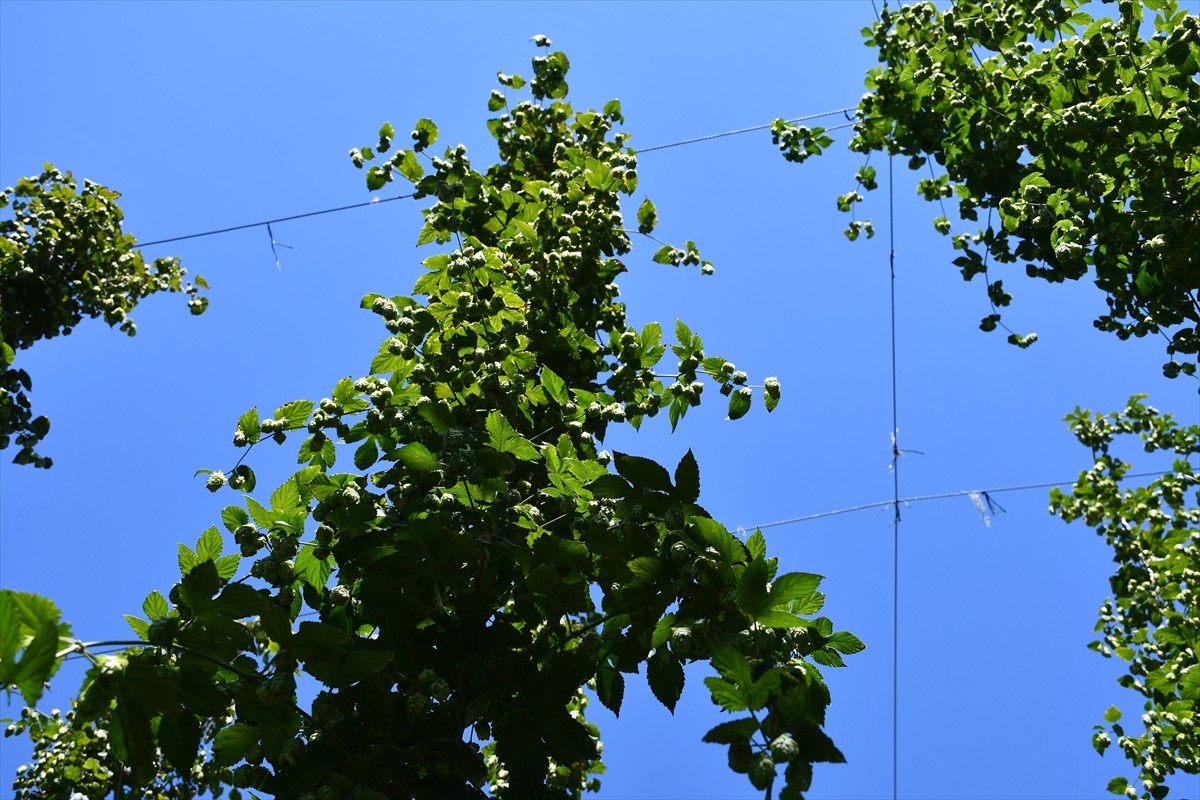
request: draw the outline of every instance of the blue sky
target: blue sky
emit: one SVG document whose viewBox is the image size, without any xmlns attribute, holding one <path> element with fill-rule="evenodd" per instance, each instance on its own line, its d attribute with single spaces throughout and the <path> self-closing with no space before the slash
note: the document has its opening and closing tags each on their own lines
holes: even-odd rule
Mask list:
<svg viewBox="0 0 1200 800">
<path fill-rule="evenodd" d="M 478 168 L 490 163 L 486 102 L 497 70 L 528 74 L 532 34 L 544 33 L 571 57 L 571 99 L 578 109 L 619 97 L 637 148 L 854 105 L 873 59 L 859 33 L 874 18 L 870 2 L 405 4 L 5 3 L 0 3 L 0 183 L 39 172 L 43 160 L 120 190 L 128 230 L 149 241 L 369 200 L 346 154 L 391 120 L 401 132 L 423 115 L 437 121 L 444 144 L 466 143 Z M 57 462 L 49 472 L 0 464 L 0 585 L 53 596 L 83 639 L 129 638 L 122 616 L 174 581 L 176 542 L 192 543 L 233 496 L 207 493 L 195 469 L 232 467 L 234 421 L 246 408 L 326 396 L 339 377 L 364 374 L 385 331 L 357 303 L 364 292 L 406 293 L 419 272 L 419 205 L 401 202 L 274 225 L 279 267 L 265 227 L 146 249 L 147 256 L 176 255 L 212 284 L 209 313 L 192 319 L 179 298 L 155 297 L 138 308 L 135 340 L 95 322 L 19 355 L 34 380 L 34 407 L 54 422 L 43 450 Z M 1116 752 L 1100 759 L 1089 745 L 1090 730 L 1112 703 L 1140 715 L 1134 696 L 1114 684 L 1120 668 L 1086 650 L 1110 569 L 1110 554 L 1094 532 L 1048 516 L 1046 489 L 992 494 L 1007 511 L 985 524 L 969 497 L 915 503 L 900 509 L 898 627 L 893 625 L 893 514 L 886 507 L 764 530 L 784 569 L 824 573 L 828 615 L 869 644 L 844 670 L 831 670 L 830 731 L 850 763 L 818 767 L 812 798 L 884 798 L 893 788 L 893 697 L 897 707 L 899 798 L 1095 798 L 1116 773 L 1133 776 Z M 731 527 L 762 524 L 891 498 L 892 373 L 886 163 L 876 160 L 884 185 L 865 205 L 880 235 L 850 244 L 833 198 L 850 189 L 861 157 L 844 150 L 845 130 L 826 156 L 799 166 L 784 163 L 763 131 L 643 154 L 639 194 L 657 203 L 663 239 L 694 239 L 718 270 L 712 279 L 651 263 L 652 242 L 638 246 L 622 286 L 631 322 L 686 320 L 716 353 L 756 376 L 778 375 L 785 393 L 777 411 L 729 423 L 717 403 L 693 411 L 672 436 L 666 423 L 612 433 L 605 446 L 674 463 L 690 447 L 699 458 L 705 507 Z M 1005 321 L 1041 340 L 1026 352 L 976 328 L 988 309 L 983 283 L 963 283 L 903 163 L 897 163 L 894 220 L 899 447 L 902 497 L 1074 479 L 1089 458 L 1060 421 L 1075 405 L 1114 411 L 1135 391 L 1190 423 L 1197 421 L 1196 383 L 1161 377 L 1162 341 L 1119 342 L 1090 325 L 1104 299 L 1091 285 L 1045 287 L 1025 280 L 1019 266 L 1004 284 L 1017 298 Z M 619 721 L 593 703 L 606 747 L 602 800 L 756 797 L 745 779 L 727 771 L 723 748 L 699 742 L 718 716 L 696 666 L 674 718 L 633 680 Z M 287 477 L 292 450 L 254 452 L 262 487 Z M 0 743 L 0 799 L 29 748 L 7 738 Z M 66 668 L 46 706 L 64 703 L 82 667 Z M 1200 779 L 1174 781 L 1181 796 L 1200 795 Z M 897 696 L 893 694 L 893 645 L 898 641 Z"/>
</svg>

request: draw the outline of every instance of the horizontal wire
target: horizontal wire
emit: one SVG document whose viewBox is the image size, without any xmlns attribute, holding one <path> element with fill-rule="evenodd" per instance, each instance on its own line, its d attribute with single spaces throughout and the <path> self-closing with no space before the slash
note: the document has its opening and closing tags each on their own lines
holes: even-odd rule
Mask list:
<svg viewBox="0 0 1200 800">
<path fill-rule="evenodd" d="M 410 193 L 388 198 L 375 198 L 369 201 L 333 208 L 309 212 L 230 227 L 147 242 L 137 244 L 139 248 L 169 243 L 266 226 L 271 224 L 327 214 L 390 202 L 397 200 L 412 198 L 414 194 Z"/>
<path fill-rule="evenodd" d="M 384 199 L 376 198 L 365 202 L 282 217 L 202 232 L 138 243 L 137 247 L 142 248 L 255 228 L 277 223 L 360 208 L 414 197 L 414 192 Z M 770 128 L 773 123 L 738 129 L 640 149 L 638 154 L 659 150 L 741 134 Z M 839 109 L 791 118 L 784 121 L 791 123 L 815 119 L 854 111 L 856 107 L 847 107 Z M 824 130 L 836 130 L 856 124 L 851 122 L 828 128 Z"/>
<path fill-rule="evenodd" d="M 909 504 L 923 501 L 989 494 L 993 493 L 1047 488 L 1072 484 L 1074 480 L 1031 484 L 985 489 L 966 490 L 881 501 L 823 512 L 746 527 L 740 526 L 736 529 L 740 532 L 792 524 L 859 511 L 890 506 L 898 503 Z M 1162 472 L 1127 473 L 1124 478 L 1137 478 L 1155 476 L 1162 476 Z"/>
<path fill-rule="evenodd" d="M 770 123 L 701 136 L 666 144 L 636 149 L 639 154 L 690 144 L 767 129 L 773 125 L 774 121 Z M 804 121 L 855 111 L 857 107 L 847 107 L 783 120 L 789 124 Z"/>
</svg>

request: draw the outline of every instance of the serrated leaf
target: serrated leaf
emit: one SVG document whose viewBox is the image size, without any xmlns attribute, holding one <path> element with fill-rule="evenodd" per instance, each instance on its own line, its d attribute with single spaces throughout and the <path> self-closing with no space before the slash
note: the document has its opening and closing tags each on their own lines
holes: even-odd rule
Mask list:
<svg viewBox="0 0 1200 800">
<path fill-rule="evenodd" d="M 827 639 L 827 646 L 843 654 L 850 655 L 864 650 L 866 646 L 858 637 L 851 633 L 843 631 L 840 631 L 835 633 Z"/>
<path fill-rule="evenodd" d="M 690 448 L 681 459 L 676 468 L 674 476 L 675 488 L 673 495 L 674 499 L 683 503 L 694 503 L 698 500 L 700 493 L 700 478 L 698 464 Z"/>
<path fill-rule="evenodd" d="M 493 410 L 488 416 L 485 423 L 489 436 L 489 445 L 498 452 L 505 453 L 510 453 L 516 458 L 527 461 L 534 460 L 538 457 L 538 453 L 530 441 L 519 435 L 516 431 L 498 410 Z"/>
<path fill-rule="evenodd" d="M 769 596 L 771 606 L 776 606 L 786 603 L 814 592 L 823 580 L 823 576 L 815 574 L 798 572 L 791 572 L 777 577 L 773 582 Z"/>
<path fill-rule="evenodd" d="M 749 686 L 752 682 L 752 676 L 750 666 L 745 656 L 730 645 L 718 642 L 712 646 L 710 660 L 713 667 L 724 678 L 739 686 Z"/>
<path fill-rule="evenodd" d="M 833 650 L 827 649 L 820 649 L 815 651 L 811 654 L 811 658 L 819 664 L 829 667 L 844 667 L 845 663 L 840 654 Z"/>
<path fill-rule="evenodd" d="M 788 629 L 805 627 L 809 624 L 806 620 L 791 613 L 779 610 L 772 610 L 759 615 L 756 619 L 757 622 L 765 627 L 772 628 L 781 628 Z"/>
<path fill-rule="evenodd" d="M 137 636 L 143 641 L 147 641 L 150 624 L 147 621 L 132 615 L 126 614 L 123 617 Z"/>
<path fill-rule="evenodd" d="M 652 260 L 656 263 L 667 265 L 671 265 L 673 261 L 672 255 L 676 249 L 669 245 L 662 245 L 656 252 L 652 258 Z"/>
<path fill-rule="evenodd" d="M 669 639 L 673 630 L 675 618 L 675 613 L 668 613 L 661 619 L 656 624 L 651 637 L 651 647 L 657 649 L 663 646 Z"/>
<path fill-rule="evenodd" d="M 570 397 L 565 383 L 562 378 L 547 366 L 543 366 L 541 372 L 541 384 L 545 390 L 548 396 L 558 404 L 564 406 L 570 402 Z"/>
<path fill-rule="evenodd" d="M 274 413 L 274 418 L 285 422 L 288 429 L 304 428 L 314 405 L 313 401 L 303 400 L 296 400 L 281 405 Z"/>
<path fill-rule="evenodd" d="M 149 620 L 153 620 L 168 613 L 170 609 L 168 602 L 156 589 L 150 593 L 145 599 L 142 605 L 142 609 Z"/>
<path fill-rule="evenodd" d="M 241 482 L 240 490 L 247 493 L 253 492 L 256 486 L 256 477 L 252 469 L 247 464 L 241 464 L 234 469 L 232 474 L 238 477 Z"/>
<path fill-rule="evenodd" d="M 735 420 L 744 416 L 751 409 L 752 394 L 738 389 L 734 389 L 729 398 L 727 418 L 730 420 Z"/>
<path fill-rule="evenodd" d="M 603 705 L 619 717 L 620 710 L 623 702 L 624 684 L 624 679 L 622 674 L 605 659 L 598 665 L 596 677 L 597 687 L 597 696 Z"/>
<path fill-rule="evenodd" d="M 249 522 L 249 516 L 243 507 L 230 505 L 224 508 L 221 513 L 222 522 L 230 533 L 235 533 L 238 527 Z"/>
<path fill-rule="evenodd" d="M 220 580 L 224 582 L 232 579 L 237 572 L 241 558 L 240 554 L 235 553 L 216 559 L 215 565 Z"/>
<path fill-rule="evenodd" d="M 685 677 L 682 665 L 664 649 L 660 649 L 647 662 L 647 680 L 653 694 L 672 714 L 684 687 Z"/>
<path fill-rule="evenodd" d="M 767 584 L 769 577 L 766 562 L 761 558 L 753 558 L 740 576 L 736 590 L 736 599 L 738 607 L 752 619 L 756 619 L 769 609 L 769 605 Z"/>
<path fill-rule="evenodd" d="M 748 741 L 759 728 L 759 722 L 751 716 L 739 719 L 724 722 L 710 729 L 701 740 L 707 743 L 728 744 L 736 742 Z"/>
<path fill-rule="evenodd" d="M 269 498 L 272 511 L 279 512 L 290 512 L 303 507 L 300 498 L 299 489 L 294 480 L 288 479 L 274 490 Z"/>
<path fill-rule="evenodd" d="M 195 552 L 198 559 L 202 561 L 211 560 L 215 560 L 220 557 L 223 549 L 223 541 L 221 535 L 215 526 L 210 526 L 198 539 Z"/>
<path fill-rule="evenodd" d="M 367 439 L 357 448 L 354 454 L 354 463 L 356 468 L 360 470 L 366 470 L 376 462 L 378 458 L 378 449 L 373 439 Z"/>
<path fill-rule="evenodd" d="M 294 573 L 296 577 L 307 583 L 315 589 L 324 589 L 332 572 L 332 567 L 328 559 L 318 559 L 314 556 L 312 547 L 305 546 L 300 548 L 294 563 Z"/>
<path fill-rule="evenodd" d="M 648 234 L 652 232 L 657 224 L 657 213 L 654 205 L 647 197 L 640 206 L 637 212 L 637 218 L 639 225 L 639 233 Z"/>
<path fill-rule="evenodd" d="M 689 327 L 680 319 L 676 319 L 675 331 L 676 338 L 680 346 L 686 348 L 690 348 L 693 343 L 694 336 Z"/>
<path fill-rule="evenodd" d="M 760 558 L 765 559 L 767 551 L 765 539 L 760 530 L 756 529 L 753 534 L 746 539 L 745 546 L 749 553 L 751 558 Z"/>
<path fill-rule="evenodd" d="M 179 543 L 178 550 L 177 562 L 182 575 L 186 576 L 201 561 L 191 549 L 182 543 Z"/>
<path fill-rule="evenodd" d="M 249 443 L 254 443 L 259 440 L 261 433 L 261 426 L 256 406 L 241 415 L 238 420 L 236 429 L 243 433 Z"/>
<path fill-rule="evenodd" d="M 243 723 L 235 723 L 221 729 L 215 736 L 213 742 L 213 753 L 214 761 L 220 765 L 231 765 L 243 759 L 250 749 L 258 744 L 259 738 L 258 732 L 255 728 Z"/>
<path fill-rule="evenodd" d="M 687 520 L 694 526 L 692 532 L 703 546 L 714 548 L 720 555 L 724 563 L 729 564 L 739 563 L 745 560 L 745 551 L 742 544 L 718 521 L 705 517 L 691 517 Z"/>
<path fill-rule="evenodd" d="M 790 609 L 791 613 L 806 615 L 815 613 L 819 611 L 823 608 L 825 601 L 825 595 L 818 591 L 816 592 L 811 592 L 796 599 L 790 604 Z"/>
<path fill-rule="evenodd" d="M 711 676 L 704 679 L 705 685 L 709 688 L 713 701 L 727 711 L 733 712 L 747 710 L 747 705 L 743 692 L 736 687 L 721 678 Z"/>
<path fill-rule="evenodd" d="M 673 491 L 669 473 L 659 463 L 647 458 L 616 452 L 614 456 L 614 461 L 617 472 L 631 483 L 636 489 L 644 491 L 658 491 L 669 493 Z"/>
</svg>

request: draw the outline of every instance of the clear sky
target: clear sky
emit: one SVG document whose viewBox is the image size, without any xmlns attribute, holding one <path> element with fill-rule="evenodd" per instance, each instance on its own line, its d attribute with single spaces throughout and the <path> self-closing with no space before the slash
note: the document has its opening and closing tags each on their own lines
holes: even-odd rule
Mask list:
<svg viewBox="0 0 1200 800">
<path fill-rule="evenodd" d="M 39 172 L 43 160 L 120 190 L 128 230 L 149 241 L 369 200 L 346 151 L 371 142 L 384 120 L 404 132 L 421 115 L 437 121 L 445 144 L 466 143 L 479 169 L 491 161 L 486 104 L 497 70 L 528 74 L 532 34 L 545 33 L 571 58 L 571 99 L 579 109 L 619 97 L 637 148 L 855 105 L 872 58 L 859 33 L 874 18 L 870 2 L 425 4 L 39 3 L 0 1 L 0 183 Z M 690 447 L 700 459 L 704 506 L 731 527 L 763 524 L 892 498 L 892 377 L 888 237 L 895 236 L 895 319 L 901 495 L 905 497 L 1071 480 L 1090 460 L 1060 420 L 1077 405 L 1111 412 L 1136 391 L 1190 423 L 1197 421 L 1196 382 L 1161 377 L 1162 340 L 1120 342 L 1090 325 L 1104 299 L 1090 284 L 1048 287 L 997 272 L 1016 299 L 1005 321 L 1041 340 L 1023 352 L 976 328 L 989 309 L 983 283 L 963 283 L 902 161 L 896 164 L 895 212 L 889 228 L 885 161 L 876 160 L 884 184 L 865 204 L 880 235 L 848 244 L 833 198 L 850 189 L 862 156 L 846 152 L 846 129 L 826 156 L 797 167 L 781 160 L 764 131 L 644 153 L 639 193 L 656 201 L 665 240 L 694 239 L 718 270 L 713 278 L 652 264 L 649 241 L 636 249 L 622 287 L 631 322 L 687 320 L 707 346 L 755 376 L 779 375 L 785 393 L 777 411 L 729 423 L 716 402 L 692 411 L 672 436 L 665 421 L 611 435 L 605 446 L 674 463 Z M 195 469 L 232 467 L 234 421 L 246 408 L 326 396 L 339 377 L 364 374 L 386 330 L 357 304 L 364 292 L 406 293 L 419 272 L 419 205 L 401 202 L 274 225 L 279 268 L 265 227 L 150 248 L 146 256 L 176 255 L 211 282 L 209 313 L 191 319 L 179 297 L 155 297 L 138 308 L 135 340 L 94 322 L 18 355 L 34 381 L 34 408 L 52 419 L 50 472 L 0 464 L 0 585 L 53 596 L 83 639 L 129 638 L 121 613 L 137 613 L 144 595 L 174 582 L 176 541 L 193 542 L 234 496 L 207 493 Z M 1006 511 L 986 524 L 969 497 L 907 503 L 898 530 L 887 507 L 765 529 L 783 569 L 824 573 L 828 615 L 869 644 L 844 670 L 827 670 L 833 694 L 828 728 L 850 763 L 818 767 L 812 798 L 885 798 L 893 792 L 893 706 L 898 709 L 897 785 L 900 798 L 1097 798 L 1117 773 L 1135 777 L 1117 752 L 1097 757 L 1088 738 L 1109 704 L 1140 716 L 1137 698 L 1114 683 L 1121 666 L 1087 651 L 1097 608 L 1107 595 L 1111 556 L 1093 531 L 1049 517 L 1044 489 L 991 493 Z M 695 666 L 674 718 L 634 679 L 619 721 L 593 702 L 606 747 L 602 800 L 752 798 L 758 793 L 725 766 L 725 748 L 699 742 L 719 716 Z M 252 454 L 263 487 L 289 475 L 291 446 Z M 17 739 L 0 739 L 0 800 L 29 748 Z M 71 664 L 45 705 L 64 704 L 83 667 Z M 1172 795 L 1198 796 L 1200 778 L 1180 778 Z M 899 533 L 899 606 L 893 606 L 894 534 Z"/>
</svg>

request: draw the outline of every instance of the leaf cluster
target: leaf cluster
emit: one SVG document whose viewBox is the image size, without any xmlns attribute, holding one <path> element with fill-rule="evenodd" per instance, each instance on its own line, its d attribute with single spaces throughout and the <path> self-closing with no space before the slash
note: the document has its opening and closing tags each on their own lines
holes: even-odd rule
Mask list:
<svg viewBox="0 0 1200 800">
<path fill-rule="evenodd" d="M 643 669 L 654 695 L 672 711 L 682 694 L 685 663 L 710 660 L 719 675 L 708 684 L 716 704 L 754 715 L 738 741 L 760 735 L 776 750 L 793 798 L 810 785 L 812 761 L 842 759 L 821 729 L 830 696 L 816 665 L 838 666 L 863 644 L 821 617 L 820 576 L 778 572 L 760 532 L 742 542 L 699 506 L 701 470 L 689 451 L 672 472 L 650 459 L 601 449 L 610 425 L 640 425 L 664 411 L 673 426 L 701 400 L 706 374 L 729 399 L 729 419 L 747 414 L 754 389 L 730 361 L 705 354 L 701 337 L 677 321 L 671 371 L 655 371 L 668 352 L 660 324 L 630 325 L 615 282 L 632 247 L 620 201 L 637 190 L 637 156 L 613 126 L 623 120 L 618 102 L 578 113 L 566 102 L 568 57 L 553 51 L 534 59 L 532 79 L 500 73 L 488 103 L 500 160 L 480 173 L 462 145 L 431 155 L 440 133 L 433 121 L 417 120 L 409 148 L 397 148 L 394 126 L 383 125 L 376 144 L 349 153 L 372 191 L 401 176 L 429 201 L 417 244 L 435 246 L 409 296 L 368 293 L 361 302 L 388 331 L 363 377 L 341 379 L 325 399 L 288 402 L 266 417 L 255 407 L 239 417 L 232 441 L 244 456 L 229 470 L 204 470 L 208 490 L 241 492 L 220 518 L 239 552 L 225 554 L 225 534 L 214 527 L 179 552 L 181 579 L 165 597 L 153 592 L 130 624 L 147 647 L 97 664 L 73 713 L 126 743 L 105 762 L 122 786 L 143 787 L 165 768 L 182 784 L 202 788 L 194 777 L 305 800 L 394 798 L 575 797 L 600 785 L 600 731 L 586 719 L 587 686 L 605 706 L 620 713 L 626 677 Z M 297 444 L 298 471 L 263 498 L 248 456 L 267 440 Z M 694 243 L 658 250 L 653 260 L 712 271 Z M 649 236 L 659 218 L 647 200 L 637 210 L 639 234 Z M 320 693 L 303 709 L 295 691 L 298 677 L 319 683 Z M 780 382 L 770 377 L 760 387 L 768 411 L 780 401 Z M 776 768 L 763 763 L 750 781 L 770 794 Z M 506 93 L 527 86 L 533 96 L 510 107 Z M 136 666 L 141 695 L 124 679 Z"/>
<path fill-rule="evenodd" d="M 136 325 L 129 314 L 141 299 L 159 292 L 184 292 L 192 315 L 204 312 L 208 301 L 198 293 L 208 285 L 199 275 L 194 284 L 186 281 L 187 271 L 174 258 L 160 258 L 148 265 L 135 247 L 136 240 L 122 229 L 123 214 L 116 202 L 120 194 L 86 179 L 81 191 L 70 172 L 64 173 L 47 163 L 41 175 L 22 179 L 0 193 L 0 209 L 11 209 L 12 218 L 0 220 L 0 451 L 14 444 L 19 448 L 13 462 L 49 468 L 52 459 L 39 455 L 34 447 L 49 433 L 50 421 L 44 416 L 34 416 L 28 395 L 32 383 L 27 371 L 13 367 L 16 353 L 43 339 L 70 334 L 83 319 L 99 317 L 131 336 L 136 334 Z"/>
<path fill-rule="evenodd" d="M 1089 277 L 1105 295 L 1108 309 L 1094 325 L 1123 339 L 1161 333 L 1168 338 L 1165 375 L 1194 374 L 1196 364 L 1176 361 L 1175 356 L 1200 354 L 1200 124 L 1200 18 L 1173 0 L 1120 0 L 1114 17 L 1093 17 L 1078 0 L 981 2 L 959 0 L 943 10 L 928 2 L 881 10 L 877 24 L 863 31 L 869 46 L 877 50 L 881 65 L 869 72 L 851 149 L 864 153 L 881 152 L 908 157 L 910 169 L 929 172 L 917 185 L 922 197 L 944 207 L 935 225 L 962 253 L 953 261 L 966 280 L 984 275 L 991 309 L 980 328 L 1010 330 L 1009 342 L 1027 348 L 1037 337 L 1013 332 L 1002 324 L 1000 309 L 1012 299 L 990 273 L 1004 264 L 1023 264 L 1026 275 L 1055 283 Z M 985 225 L 975 231 L 953 234 L 944 206 L 955 199 L 959 218 Z M 838 202 L 846 211 L 860 196 L 844 195 Z M 1153 15 L 1153 35 L 1143 35 Z"/>
<path fill-rule="evenodd" d="M 1200 738 L 1196 736 L 1197 706 L 1200 696 L 1200 668 L 1196 655 L 1200 642 L 1200 593 L 1197 586 L 1200 569 L 1200 479 L 1189 459 L 1200 452 L 1200 426 L 1180 426 L 1171 416 L 1143 403 L 1144 395 L 1134 395 L 1123 411 L 1105 416 L 1078 409 L 1066 419 L 1077 439 L 1094 453 L 1095 466 L 1081 473 L 1070 492 L 1052 491 L 1050 510 L 1066 521 L 1082 519 L 1112 546 L 1117 570 L 1109 580 L 1113 595 L 1101 606 L 1095 631 L 1103 636 L 1089 646 L 1106 657 L 1116 656 L 1129 664 L 1118 683 L 1144 696 L 1143 732 L 1135 735 L 1119 723 L 1121 712 L 1114 707 L 1105 714 L 1106 728 L 1097 724 L 1092 743 L 1101 754 L 1114 742 L 1139 769 L 1145 797 L 1157 800 L 1167 796 L 1166 778 L 1177 771 L 1189 774 L 1200 772 Z M 1164 452 L 1174 456 L 1172 469 L 1145 486 L 1126 488 L 1121 483 L 1131 468 L 1112 451 L 1123 437 L 1136 438 L 1147 453 Z M 1137 790 L 1118 777 L 1108 787 L 1115 793 L 1137 796 Z"/>
</svg>

